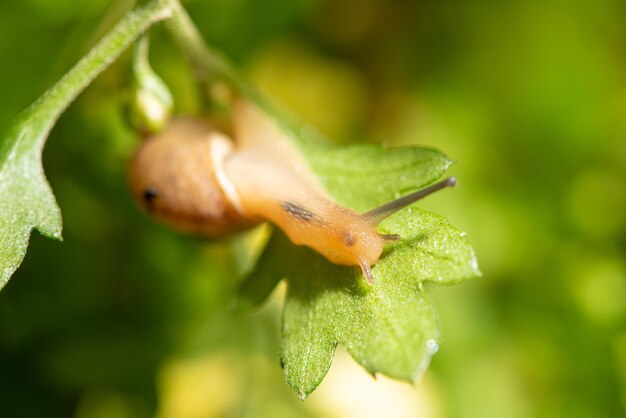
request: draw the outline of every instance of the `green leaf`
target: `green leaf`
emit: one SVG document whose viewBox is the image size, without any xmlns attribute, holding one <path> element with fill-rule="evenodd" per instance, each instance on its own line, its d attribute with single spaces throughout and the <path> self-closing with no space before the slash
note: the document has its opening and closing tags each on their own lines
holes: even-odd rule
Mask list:
<svg viewBox="0 0 626 418">
<path fill-rule="evenodd" d="M 56 84 L 19 116 L 0 143 L 0 289 L 5 285 L 24 257 L 32 229 L 36 229 L 46 236 L 60 240 L 62 227 L 61 215 L 53 194 L 44 174 L 41 161 L 41 154 L 47 137 L 58 118 L 69 105 L 91 82 L 94 78 L 106 68 L 142 33 L 152 24 L 169 16 L 173 6 L 171 0 L 154 0 L 148 4 L 131 12 Z"/>
<path fill-rule="evenodd" d="M 366 211 L 423 186 L 440 177 L 452 165 L 452 160 L 440 152 L 432 149 L 417 147 L 388 148 L 378 145 L 323 146 L 315 143 L 315 148 L 307 147 L 303 149 L 303 154 L 326 189 L 339 203 L 358 211 Z"/>
<path fill-rule="evenodd" d="M 43 235 L 60 240 L 62 227 L 61 214 L 44 174 L 41 162 L 41 152 L 48 129 L 41 123 L 36 111 L 32 110 L 23 115 L 3 142 L 3 155 L 0 175 L 0 289 L 4 286 L 24 258 L 31 230 L 36 227 Z"/>
<path fill-rule="evenodd" d="M 288 280 L 288 291 L 283 314 L 281 359 L 289 385 L 304 399 L 318 386 L 328 371 L 337 345 L 342 344 L 358 363 L 372 374 L 379 373 L 413 382 L 423 373 L 438 346 L 439 333 L 436 313 L 423 288 L 423 282 L 430 281 L 441 284 L 453 284 L 479 275 L 475 254 L 462 233 L 440 216 L 412 207 L 387 219 L 379 228 L 381 232 L 401 234 L 402 240 L 388 246 L 373 271 L 376 282 L 374 286 L 367 285 L 359 268 L 333 265 L 310 249 L 293 245 L 282 233 L 276 231 L 261 258 L 254 274 L 243 284 L 241 297 L 247 306 L 260 301 L 282 277 Z M 337 200 L 359 210 L 365 210 L 405 192 L 432 182 L 441 176 L 452 162 L 438 151 L 414 147 L 386 151 L 376 146 L 367 145 L 339 149 L 309 150 L 307 157 L 327 188 Z"/>
</svg>

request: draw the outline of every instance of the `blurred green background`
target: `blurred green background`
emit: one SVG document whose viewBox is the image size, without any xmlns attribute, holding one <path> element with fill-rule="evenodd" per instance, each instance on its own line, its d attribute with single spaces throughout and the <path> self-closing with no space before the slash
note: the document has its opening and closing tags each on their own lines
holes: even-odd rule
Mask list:
<svg viewBox="0 0 626 418">
<path fill-rule="evenodd" d="M 617 417 L 626 414 L 626 7 L 624 0 L 431 1 L 376 0 L 196 0 L 184 2 L 209 42 L 224 50 L 257 85 L 337 142 L 359 141 L 426 145 L 440 149 L 458 161 L 450 172 L 459 177 L 459 188 L 430 198 L 421 206 L 444 215 L 467 234 L 477 252 L 484 278 L 452 287 L 429 286 L 442 320 L 443 343 L 418 388 L 381 378 L 375 382 L 342 352 L 321 387 L 303 404 L 286 385 L 278 362 L 280 290 L 265 307 L 249 316 L 230 313 L 231 292 L 248 263 L 246 239 L 203 242 L 179 236 L 151 222 L 135 208 L 126 184 L 126 168 L 138 139 L 128 127 L 125 107 L 130 83 L 128 54 L 97 80 L 64 115 L 52 133 L 44 155 L 45 168 L 63 212 L 65 242 L 57 243 L 34 234 L 25 262 L 0 295 L 0 417 L 157 418 L 246 417 Z M 118 18 L 130 2 L 105 0 L 1 0 L 0 7 L 0 127 L 4 130 L 12 118 L 64 73 Z M 179 113 L 197 112 L 201 102 L 188 66 L 158 27 L 151 42 L 154 65 L 173 90 Z"/>
</svg>

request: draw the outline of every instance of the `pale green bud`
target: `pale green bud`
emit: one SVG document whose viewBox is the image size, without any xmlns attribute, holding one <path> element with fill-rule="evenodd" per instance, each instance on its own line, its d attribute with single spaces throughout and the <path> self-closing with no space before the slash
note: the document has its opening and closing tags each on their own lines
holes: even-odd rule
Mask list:
<svg viewBox="0 0 626 418">
<path fill-rule="evenodd" d="M 131 121 L 138 129 L 152 133 L 160 131 L 169 120 L 173 106 L 173 98 L 168 88 L 161 78 L 157 75 L 151 67 L 148 61 L 148 40 L 145 35 L 137 44 L 135 52 L 133 68 L 135 83 L 132 94 L 131 109 Z"/>
</svg>

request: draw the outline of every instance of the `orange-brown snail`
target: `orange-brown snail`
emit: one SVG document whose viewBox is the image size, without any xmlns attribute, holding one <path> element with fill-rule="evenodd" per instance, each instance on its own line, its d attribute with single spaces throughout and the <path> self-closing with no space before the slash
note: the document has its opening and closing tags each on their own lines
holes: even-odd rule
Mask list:
<svg viewBox="0 0 626 418">
<path fill-rule="evenodd" d="M 247 228 L 266 220 L 277 226 L 296 244 L 309 246 L 335 264 L 360 266 L 368 282 L 373 283 L 371 268 L 378 260 L 387 241 L 400 239 L 398 235 L 379 234 L 376 230 L 377 224 L 396 211 L 441 188 L 454 186 L 456 180 L 452 177 L 362 214 L 357 213 L 333 202 L 319 185 L 299 152 L 285 137 L 279 126 L 255 107 L 244 102 L 237 102 L 232 111 L 232 132 L 228 135 L 206 120 L 191 118 L 179 118 L 172 121 L 162 132 L 147 139 L 139 149 L 132 163 L 130 179 L 134 195 L 152 215 L 179 230 L 200 235 L 216 237 Z"/>
</svg>

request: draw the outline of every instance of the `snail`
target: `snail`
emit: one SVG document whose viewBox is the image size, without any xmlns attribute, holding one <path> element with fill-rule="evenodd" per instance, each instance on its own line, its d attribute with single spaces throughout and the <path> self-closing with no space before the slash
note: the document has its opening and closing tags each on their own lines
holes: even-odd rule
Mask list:
<svg viewBox="0 0 626 418">
<path fill-rule="evenodd" d="M 161 221 L 180 231 L 208 237 L 218 237 L 249 228 L 266 220 L 280 228 L 293 243 L 310 247 L 336 265 L 360 266 L 368 284 L 375 283 L 371 267 L 377 263 L 387 242 L 399 240 L 399 235 L 378 233 L 376 227 L 385 218 L 412 203 L 438 190 L 456 185 L 455 177 L 451 177 L 364 213 L 357 213 L 334 202 L 319 184 L 300 153 L 287 138 L 276 122 L 270 119 L 256 107 L 246 102 L 240 101 L 233 104 L 231 129 L 222 129 L 209 120 L 187 117 L 174 118 L 162 132 L 147 138 L 137 151 L 131 163 L 130 182 L 133 194 L 146 211 Z"/>
</svg>

